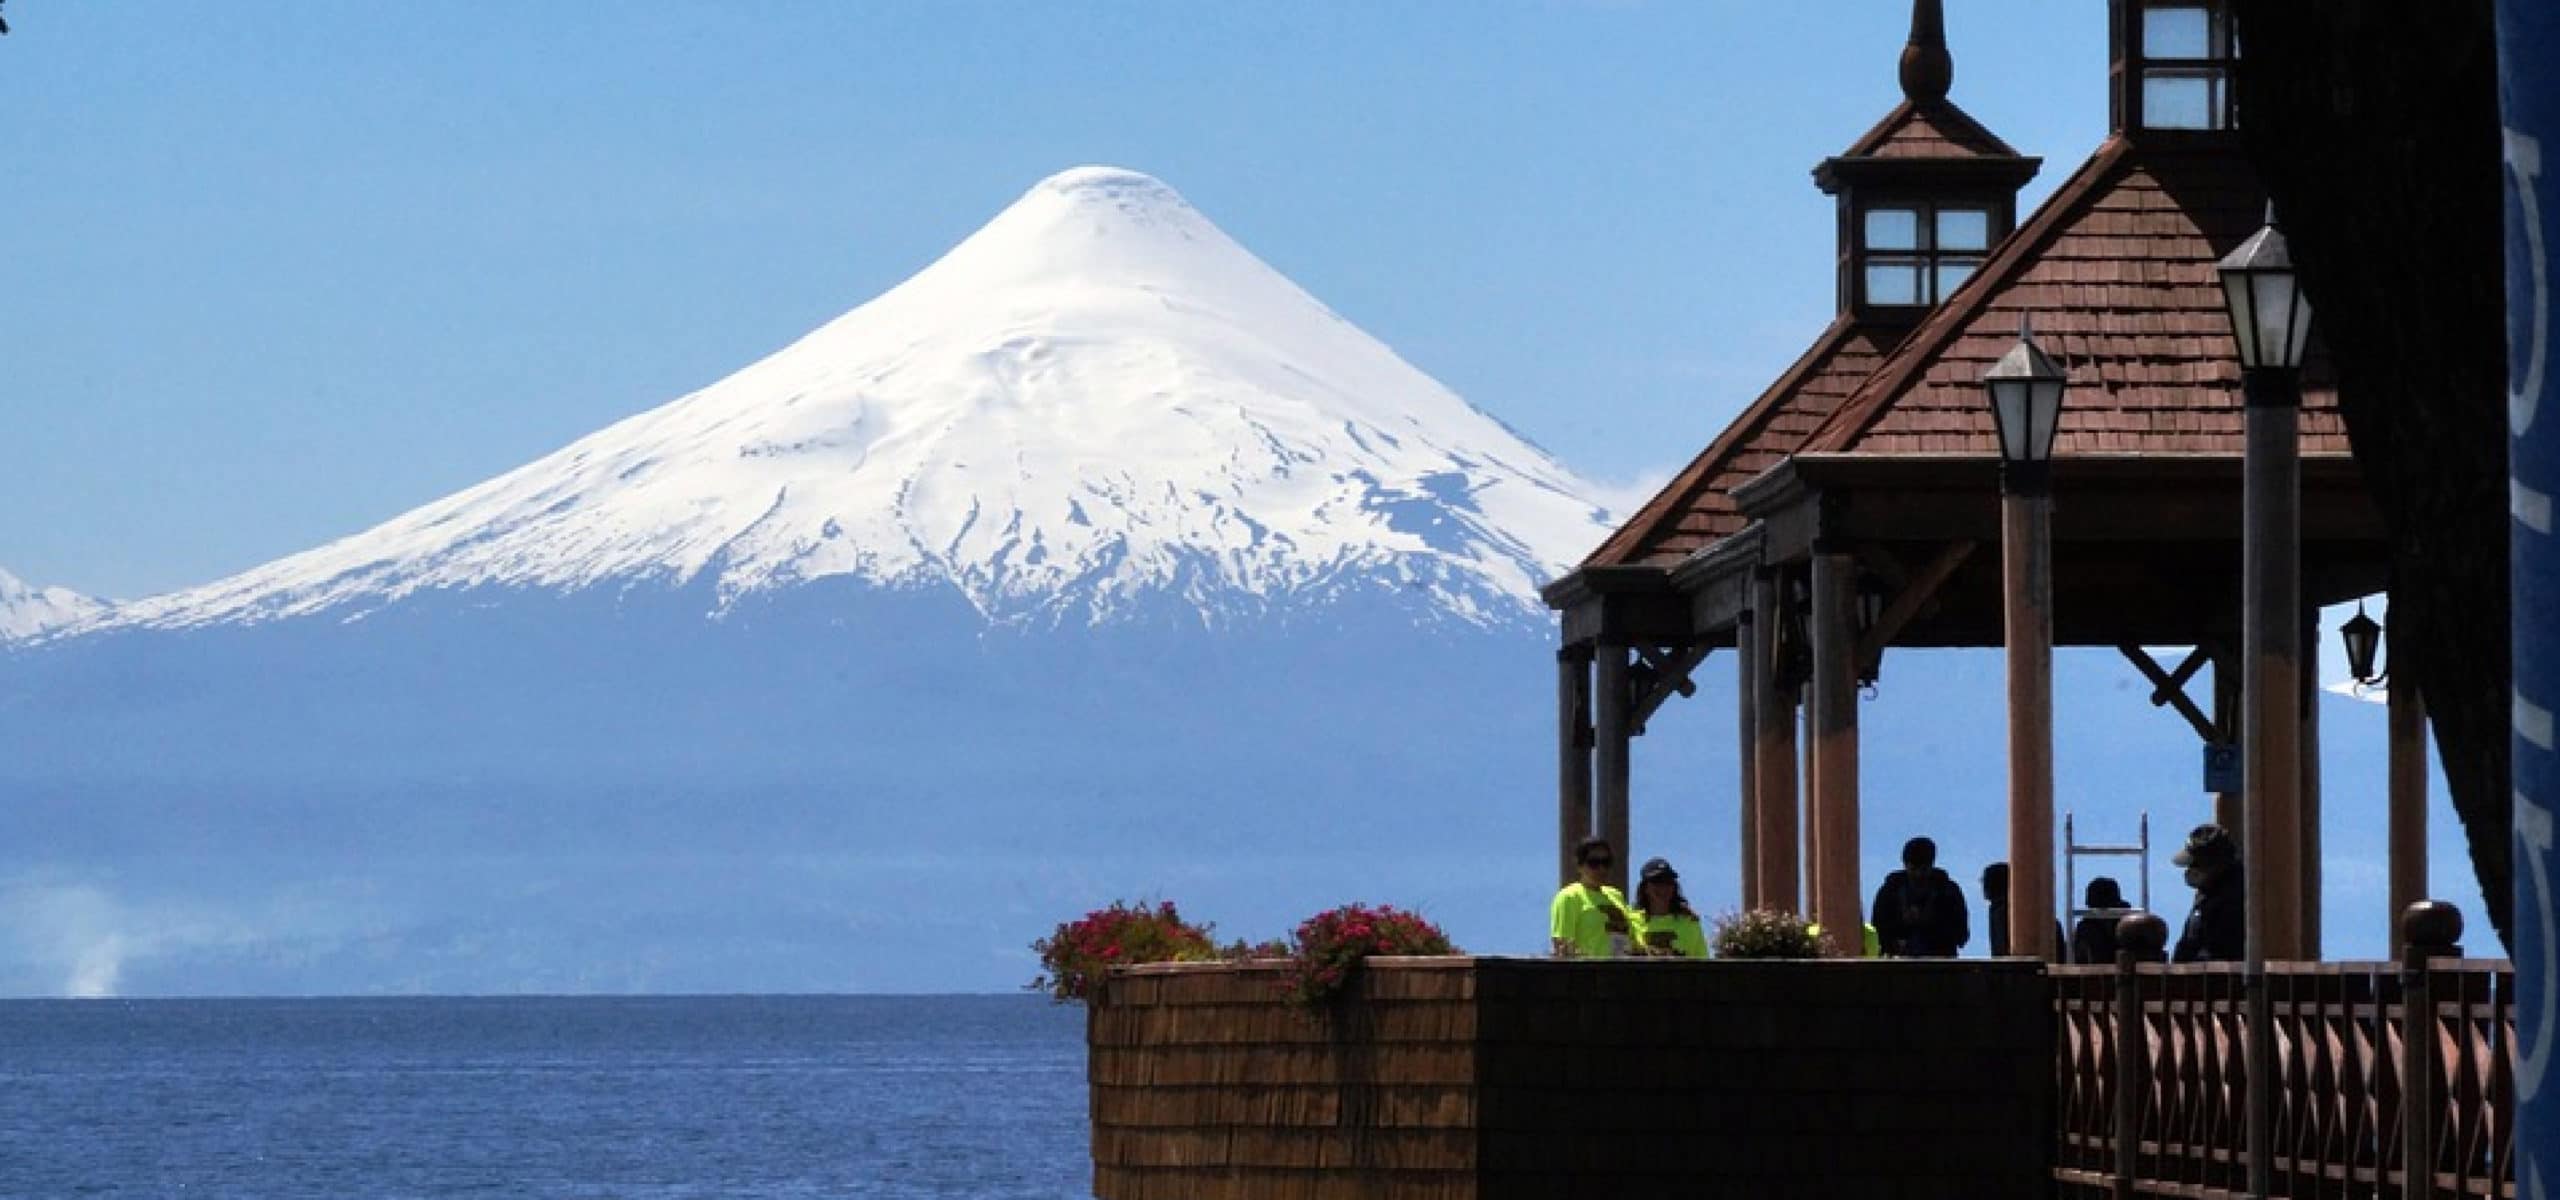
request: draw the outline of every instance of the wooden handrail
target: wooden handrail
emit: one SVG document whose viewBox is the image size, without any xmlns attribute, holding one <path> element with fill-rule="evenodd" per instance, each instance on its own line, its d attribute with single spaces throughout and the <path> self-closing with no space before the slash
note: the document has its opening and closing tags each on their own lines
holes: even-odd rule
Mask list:
<svg viewBox="0 0 2560 1200">
<path fill-rule="evenodd" d="M 2271 1039 L 2269 1159 L 2272 1194 L 2282 1196 L 2362 1195 L 2411 1200 L 2513 1196 L 2514 975 L 2508 962 L 2459 958 L 2460 919 L 2447 905 L 2413 905 L 2404 925 L 2406 956 L 2399 962 L 2269 963 L 2266 970 Z M 2051 968 L 2057 1036 L 2055 1177 L 2060 1196 L 2246 1195 L 2249 1166 L 2247 1048 L 2250 1033 L 2244 976 L 2234 963 L 2169 966 L 2148 962 L 2166 928 L 2121 931 L 2117 965 Z"/>
</svg>

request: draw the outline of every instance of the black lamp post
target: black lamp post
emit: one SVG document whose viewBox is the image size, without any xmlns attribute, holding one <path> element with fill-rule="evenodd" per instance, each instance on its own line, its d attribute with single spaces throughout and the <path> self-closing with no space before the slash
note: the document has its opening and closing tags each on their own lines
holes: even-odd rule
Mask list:
<svg viewBox="0 0 2560 1200">
<path fill-rule="evenodd" d="M 2304 844 L 2318 835 L 2303 825 L 2301 801 L 2301 598 L 2299 550 L 2299 371 L 2307 345 L 2311 315 L 2270 204 L 2267 223 L 2217 264 L 2243 376 L 2245 408 L 2243 604 L 2243 810 L 2247 937 L 2243 971 L 2250 1005 L 2249 1079 L 2272 1077 L 2272 1012 L 2264 976 L 2268 958 L 2305 958 L 2302 911 L 2315 900 L 2305 895 L 2304 863 L 2317 849 Z M 2273 1088 L 2248 1089 L 2249 1189 L 2253 1196 L 2269 1195 L 2273 1130 Z"/>
<path fill-rule="evenodd" d="M 2357 684 L 2370 687 L 2381 683 L 2385 673 L 2377 669 L 2377 655 L 2384 627 L 2369 617 L 2360 601 L 2356 614 L 2341 625 L 2340 633 L 2348 658 L 2350 675 Z"/>
<path fill-rule="evenodd" d="M 2051 664 L 2052 644 L 2050 534 L 2050 463 L 2068 377 L 2033 341 L 2030 325 L 2022 317 L 2019 340 L 1982 378 L 2001 449 L 2003 581 L 2009 728 L 2009 938 L 2013 953 L 2051 961 L 2058 956 L 2054 943 L 2053 794 Z"/>
</svg>

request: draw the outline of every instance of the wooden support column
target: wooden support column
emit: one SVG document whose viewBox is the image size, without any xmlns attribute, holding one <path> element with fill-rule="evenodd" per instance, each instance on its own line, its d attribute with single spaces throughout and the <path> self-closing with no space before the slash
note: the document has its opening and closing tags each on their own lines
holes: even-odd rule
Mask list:
<svg viewBox="0 0 2560 1200">
<path fill-rule="evenodd" d="M 2213 723 L 2218 731 L 2217 741 L 2236 746 L 2240 743 L 2242 675 L 2235 650 L 2227 644 L 2216 646 L 2213 653 Z M 2242 791 L 2235 789 L 2214 793 L 2213 822 L 2231 833 L 2236 843 L 2243 830 Z"/>
<path fill-rule="evenodd" d="M 1856 641 L 1853 625 L 1855 561 L 1845 553 L 1819 552 L 1813 557 L 1811 618 L 1813 659 L 1811 739 L 1817 770 L 1813 782 L 1812 805 L 1816 812 L 1818 878 L 1814 910 L 1834 955 L 1855 958 L 1862 952 L 1864 908 L 1860 885 L 1859 777 L 1857 716 Z"/>
<path fill-rule="evenodd" d="M 1604 641 L 1598 648 L 1595 677 L 1596 800 L 1598 835 L 1608 840 L 1614 852 L 1614 864 L 1607 873 L 1609 883 L 1625 890 L 1632 852 L 1630 844 L 1630 763 L 1632 738 L 1632 698 L 1629 691 L 1630 647 Z"/>
<path fill-rule="evenodd" d="M 2251 964 L 2302 957 L 2301 781 L 2301 597 L 2299 547 L 2299 410 L 2293 379 L 2275 371 L 2250 371 L 2246 378 L 2243 588 L 2243 838 Z"/>
<path fill-rule="evenodd" d="M 1741 614 L 1735 629 L 1738 725 L 1736 746 L 1739 777 L 1737 790 L 1739 866 L 1738 884 L 1741 910 L 1750 911 L 1760 908 L 1759 830 L 1757 772 L 1757 738 L 1755 716 L 1760 665 L 1754 646 L 1752 615 L 1747 611 Z"/>
<path fill-rule="evenodd" d="M 1753 748 L 1759 874 L 1758 899 L 1761 907 L 1795 913 L 1804 912 L 1799 879 L 1799 802 L 1796 757 L 1796 699 L 1792 690 L 1782 688 L 1774 664 L 1783 598 L 1774 571 L 1756 572 L 1752 584 L 1751 654 L 1756 664 L 1753 673 Z"/>
<path fill-rule="evenodd" d="M 2001 502 L 2004 638 L 2006 653 L 2008 769 L 2009 953 L 2050 962 L 2060 958 L 2055 941 L 2055 901 L 2052 722 L 2051 497 L 2040 481 L 2005 487 Z"/>
<path fill-rule="evenodd" d="M 1576 879 L 1575 846 L 1590 835 L 1592 820 L 1592 731 L 1590 678 L 1593 662 L 1591 646 L 1568 646 L 1559 651 L 1559 888 Z"/>
<path fill-rule="evenodd" d="M 2400 915 L 2428 897 L 2427 829 L 2428 821 L 2426 721 L 2423 699 L 2412 678 L 2396 674 L 2388 688 L 2388 820 L 2390 924 L 2392 953 L 2396 958 L 2406 951 Z M 2391 651 L 2395 667 L 2406 667 L 2406 649 L 2395 642 Z"/>
<path fill-rule="evenodd" d="M 2318 667 L 2318 609 L 2307 606 L 2303 620 L 2305 633 L 2301 672 L 2299 842 L 2301 887 L 2300 918 L 2300 956 L 2314 962 L 2322 958 L 2323 876 L 2323 839 Z"/>
<path fill-rule="evenodd" d="M 1822 857 L 1822 812 L 1814 798 L 1819 794 L 1820 744 L 1814 734 L 1812 689 L 1809 683 L 1798 698 L 1802 719 L 1798 766 L 1801 779 L 1801 822 L 1800 849 L 1803 878 L 1804 914 L 1811 918 L 1818 910 L 1821 891 Z"/>
</svg>

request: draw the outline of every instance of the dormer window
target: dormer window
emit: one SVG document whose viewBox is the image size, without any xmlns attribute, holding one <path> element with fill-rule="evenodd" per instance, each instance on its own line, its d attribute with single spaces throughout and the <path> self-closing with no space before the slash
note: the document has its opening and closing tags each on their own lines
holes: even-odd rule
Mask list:
<svg viewBox="0 0 2560 1200">
<path fill-rule="evenodd" d="M 2133 65 L 2139 96 L 2140 128 L 2162 130 L 2228 130 L 2236 126 L 2230 78 L 2237 52 L 2229 11 L 2224 4 L 2210 0 L 2140 0 Z"/>
<path fill-rule="evenodd" d="M 1939 303 L 1982 265 L 1993 238 L 1991 209 L 1981 206 L 1925 203 L 1883 203 L 1866 208 L 1862 228 L 1862 298 L 1865 305 L 1877 307 L 1925 307 Z"/>
</svg>

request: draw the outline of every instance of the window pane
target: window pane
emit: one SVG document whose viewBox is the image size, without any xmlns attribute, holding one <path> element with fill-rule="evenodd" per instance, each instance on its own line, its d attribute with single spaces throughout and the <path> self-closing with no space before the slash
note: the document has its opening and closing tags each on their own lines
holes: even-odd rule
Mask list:
<svg viewBox="0 0 2560 1200">
<path fill-rule="evenodd" d="M 2218 57 L 2212 45 L 2210 15 L 2207 7 L 2200 4 L 2161 4 L 2145 8 L 2143 15 L 2143 51 L 2145 57 L 2155 59 L 2200 59 Z"/>
<path fill-rule="evenodd" d="M 1980 265 L 1981 260 L 1966 258 L 1951 258 L 1940 260 L 1936 274 L 1936 299 L 1942 301 L 1962 284 Z"/>
<path fill-rule="evenodd" d="M 1908 209 L 1877 208 L 1866 213 L 1866 246 L 1871 249 L 1896 250 L 1913 250 L 1918 248 L 1918 212 Z"/>
<path fill-rule="evenodd" d="M 1936 214 L 1936 249 L 1958 251 L 1978 251 L 1988 249 L 1988 211 L 1972 209 L 1943 209 Z"/>
<path fill-rule="evenodd" d="M 2223 129 L 2222 80 L 2220 71 L 2175 71 L 2153 70 L 2145 73 L 2143 84 L 2143 113 L 2145 127 L 2161 129 Z"/>
<path fill-rule="evenodd" d="M 1916 305 L 1924 302 L 1920 292 L 1921 270 L 1917 263 L 1869 263 L 1865 273 L 1867 303 L 1875 305 Z"/>
</svg>

